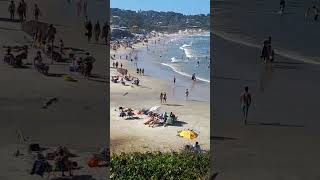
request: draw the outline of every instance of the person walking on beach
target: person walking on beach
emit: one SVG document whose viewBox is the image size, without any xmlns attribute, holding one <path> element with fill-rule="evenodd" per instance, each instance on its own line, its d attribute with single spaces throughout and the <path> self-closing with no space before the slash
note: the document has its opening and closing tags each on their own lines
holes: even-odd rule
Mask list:
<svg viewBox="0 0 320 180">
<path fill-rule="evenodd" d="M 163 103 L 166 103 L 167 97 L 166 93 L 163 93 Z"/>
<path fill-rule="evenodd" d="M 23 16 L 24 20 L 26 20 L 27 12 L 27 3 L 23 0 L 21 1 L 23 10 Z"/>
<path fill-rule="evenodd" d="M 285 0 L 280 0 L 280 12 L 283 13 L 284 13 L 285 5 Z"/>
<path fill-rule="evenodd" d="M 23 22 L 23 6 L 21 2 L 20 2 L 17 9 L 17 14 L 18 12 L 20 22 Z"/>
<path fill-rule="evenodd" d="M 95 37 L 96 42 L 100 41 L 99 40 L 100 35 L 101 31 L 100 25 L 98 20 L 94 27 Z"/>
<path fill-rule="evenodd" d="M 62 39 L 60 39 L 59 44 L 59 51 L 61 55 L 65 53 L 63 51 L 64 47 L 64 43 Z"/>
<path fill-rule="evenodd" d="M 93 29 L 91 21 L 89 20 L 87 24 L 86 25 L 87 33 L 85 34 L 88 38 L 88 42 L 90 43 L 92 36 L 92 29 Z"/>
<path fill-rule="evenodd" d="M 315 6 L 313 6 L 314 16 L 314 21 L 318 21 L 319 11 L 319 9 Z"/>
<path fill-rule="evenodd" d="M 265 40 L 262 50 L 261 55 L 261 57 L 264 63 L 266 63 L 268 59 L 269 55 L 268 54 L 268 44 Z"/>
<path fill-rule="evenodd" d="M 188 89 L 186 89 L 185 96 L 186 96 L 186 100 L 188 100 L 189 93 Z"/>
<path fill-rule="evenodd" d="M 144 77 L 144 67 L 142 70 L 142 74 Z"/>
<path fill-rule="evenodd" d="M 176 77 L 174 75 L 173 81 L 175 85 L 176 82 Z"/>
<path fill-rule="evenodd" d="M 56 32 L 56 28 L 51 24 L 50 24 L 48 29 L 47 32 L 48 43 L 52 44 L 51 45 L 51 64 L 53 64 L 53 58 L 54 44 Z"/>
<path fill-rule="evenodd" d="M 10 20 L 14 20 L 15 18 L 15 9 L 16 9 L 14 1 L 12 0 L 9 6 L 8 10 L 10 14 Z"/>
<path fill-rule="evenodd" d="M 82 10 L 82 0 L 78 0 L 77 5 L 77 14 L 79 17 Z"/>
<path fill-rule="evenodd" d="M 116 64 L 116 68 L 117 70 L 119 63 L 118 65 L 118 61 L 116 61 L 115 66 Z"/>
<path fill-rule="evenodd" d="M 121 62 L 120 66 L 122 69 L 123 66 Z"/>
<path fill-rule="evenodd" d="M 311 14 L 311 8 L 309 7 L 305 13 L 305 20 L 308 24 Z"/>
<path fill-rule="evenodd" d="M 247 120 L 249 108 L 251 104 L 252 99 L 251 94 L 250 94 L 248 89 L 250 89 L 246 86 L 243 93 L 241 94 L 240 99 L 241 106 L 243 114 L 243 117 L 245 125 L 247 124 Z"/>
<path fill-rule="evenodd" d="M 41 13 L 40 9 L 37 4 L 35 4 L 34 11 L 34 17 L 35 21 L 38 21 L 39 17 Z"/>
<path fill-rule="evenodd" d="M 160 96 L 160 102 L 162 105 L 163 101 L 163 93 L 161 91 Z"/>
</svg>

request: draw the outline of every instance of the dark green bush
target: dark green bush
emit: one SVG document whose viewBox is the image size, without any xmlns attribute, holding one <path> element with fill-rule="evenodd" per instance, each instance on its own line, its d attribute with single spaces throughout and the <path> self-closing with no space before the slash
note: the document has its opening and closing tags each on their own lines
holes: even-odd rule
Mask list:
<svg viewBox="0 0 320 180">
<path fill-rule="evenodd" d="M 111 156 L 111 165 L 110 169 L 111 175 L 110 179 L 125 180 L 189 180 L 193 180 L 204 179 L 209 174 L 210 164 L 210 160 L 209 153 L 187 153 L 183 152 L 179 153 L 174 152 L 172 153 L 143 153 L 119 154 Z"/>
</svg>

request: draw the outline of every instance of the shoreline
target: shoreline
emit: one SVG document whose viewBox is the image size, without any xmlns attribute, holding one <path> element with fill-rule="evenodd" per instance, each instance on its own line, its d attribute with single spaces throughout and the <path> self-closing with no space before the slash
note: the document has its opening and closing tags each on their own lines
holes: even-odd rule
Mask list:
<svg viewBox="0 0 320 180">
<path fill-rule="evenodd" d="M 110 103 L 111 117 L 111 153 L 130 152 L 139 151 L 137 152 L 160 151 L 165 152 L 174 151 L 178 151 L 182 149 L 184 145 L 194 143 L 198 141 L 204 150 L 209 150 L 210 146 L 209 140 L 210 132 L 210 117 L 209 102 L 197 101 L 189 100 L 189 101 L 173 98 L 170 94 L 172 90 L 172 86 L 173 82 L 157 78 L 153 74 L 146 71 L 145 75 L 136 75 L 136 69 L 132 67 L 130 61 L 117 59 L 109 61 L 111 65 L 113 61 L 121 62 L 124 66 L 124 68 L 128 68 L 128 73 L 138 77 L 141 82 L 141 86 L 132 88 L 123 86 L 120 84 L 110 83 L 111 105 Z M 118 117 L 115 111 L 118 107 L 130 107 L 135 109 L 148 108 L 159 104 L 163 110 L 169 112 L 174 112 L 182 122 L 188 123 L 178 127 L 159 127 L 153 128 L 143 125 L 144 120 L 124 120 Z M 177 137 L 177 130 L 182 130 L 188 128 L 194 129 L 200 131 L 199 138 L 192 141 Z M 168 104 L 160 104 L 159 96 L 160 92 L 167 92 L 168 96 Z M 116 57 L 129 52 L 122 49 L 116 52 L 111 49 L 110 54 L 111 56 L 116 53 Z M 134 46 L 135 49 L 143 49 L 142 43 Z M 112 67 L 110 71 L 110 76 L 117 74 Z M 190 114 L 190 110 L 194 110 L 194 113 Z M 195 120 L 194 116 L 198 116 L 198 120 Z"/>
<path fill-rule="evenodd" d="M 312 64 L 305 63 L 279 56 L 273 64 L 271 69 L 266 69 L 257 65 L 257 58 L 261 52 L 256 48 L 246 46 L 217 37 L 215 37 L 216 46 L 214 48 L 215 56 L 214 67 L 219 70 L 214 73 L 215 86 L 213 87 L 215 116 L 213 131 L 214 137 L 223 137 L 230 140 L 215 139 L 211 141 L 215 147 L 215 171 L 219 172 L 219 179 L 234 180 L 241 178 L 266 180 L 279 178 L 290 179 L 300 177 L 300 179 L 313 179 L 320 174 L 313 168 L 318 163 L 314 160 L 319 158 L 318 150 L 320 146 L 314 143 L 320 136 L 318 129 L 319 125 L 317 109 L 319 102 L 315 97 L 319 91 L 320 87 L 313 82 L 319 81 L 319 67 Z M 244 86 L 248 86 L 253 98 L 253 104 L 249 112 L 248 126 L 245 126 L 241 120 L 241 114 L 238 100 Z M 304 169 L 295 165 L 304 163 Z M 302 153 L 305 149 L 309 149 L 308 153 Z M 302 144 L 297 145 L 297 141 Z"/>
</svg>

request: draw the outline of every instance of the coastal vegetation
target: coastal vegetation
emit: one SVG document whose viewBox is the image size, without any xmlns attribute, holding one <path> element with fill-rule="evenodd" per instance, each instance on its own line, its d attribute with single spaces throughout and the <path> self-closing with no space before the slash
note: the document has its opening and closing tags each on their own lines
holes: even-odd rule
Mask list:
<svg viewBox="0 0 320 180">
<path fill-rule="evenodd" d="M 189 29 L 193 29 L 191 28 L 197 29 L 210 30 L 210 14 L 189 15 L 185 15 L 180 13 L 172 12 L 160 12 L 149 10 L 151 11 L 140 11 L 124 10 L 116 8 L 111 8 L 111 25 L 115 26 L 124 27 L 129 28 L 127 29 L 133 30 L 137 28 L 142 29 L 149 32 L 154 30 L 160 32 L 175 32 L 180 30 Z"/>
<path fill-rule="evenodd" d="M 133 179 L 142 179 L 140 180 L 149 179 L 155 180 L 162 179 L 189 180 L 193 180 L 207 179 L 209 174 L 210 164 L 210 157 L 208 152 L 202 153 L 173 152 L 167 153 L 156 152 L 156 153 L 137 153 L 129 153 L 115 154 L 111 156 L 111 166 L 110 171 L 111 176 L 110 179 L 124 179 L 128 180 Z"/>
</svg>

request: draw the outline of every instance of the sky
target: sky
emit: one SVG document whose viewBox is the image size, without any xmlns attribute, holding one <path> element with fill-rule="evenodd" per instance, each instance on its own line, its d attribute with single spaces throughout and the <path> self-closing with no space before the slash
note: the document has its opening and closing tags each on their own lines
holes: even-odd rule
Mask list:
<svg viewBox="0 0 320 180">
<path fill-rule="evenodd" d="M 209 14 L 210 12 L 210 0 L 110 0 L 110 7 L 113 8 L 117 8 L 136 11 L 141 9 L 142 10 L 166 11 L 171 11 L 181 13 L 186 15 L 205 14 Z"/>
</svg>

